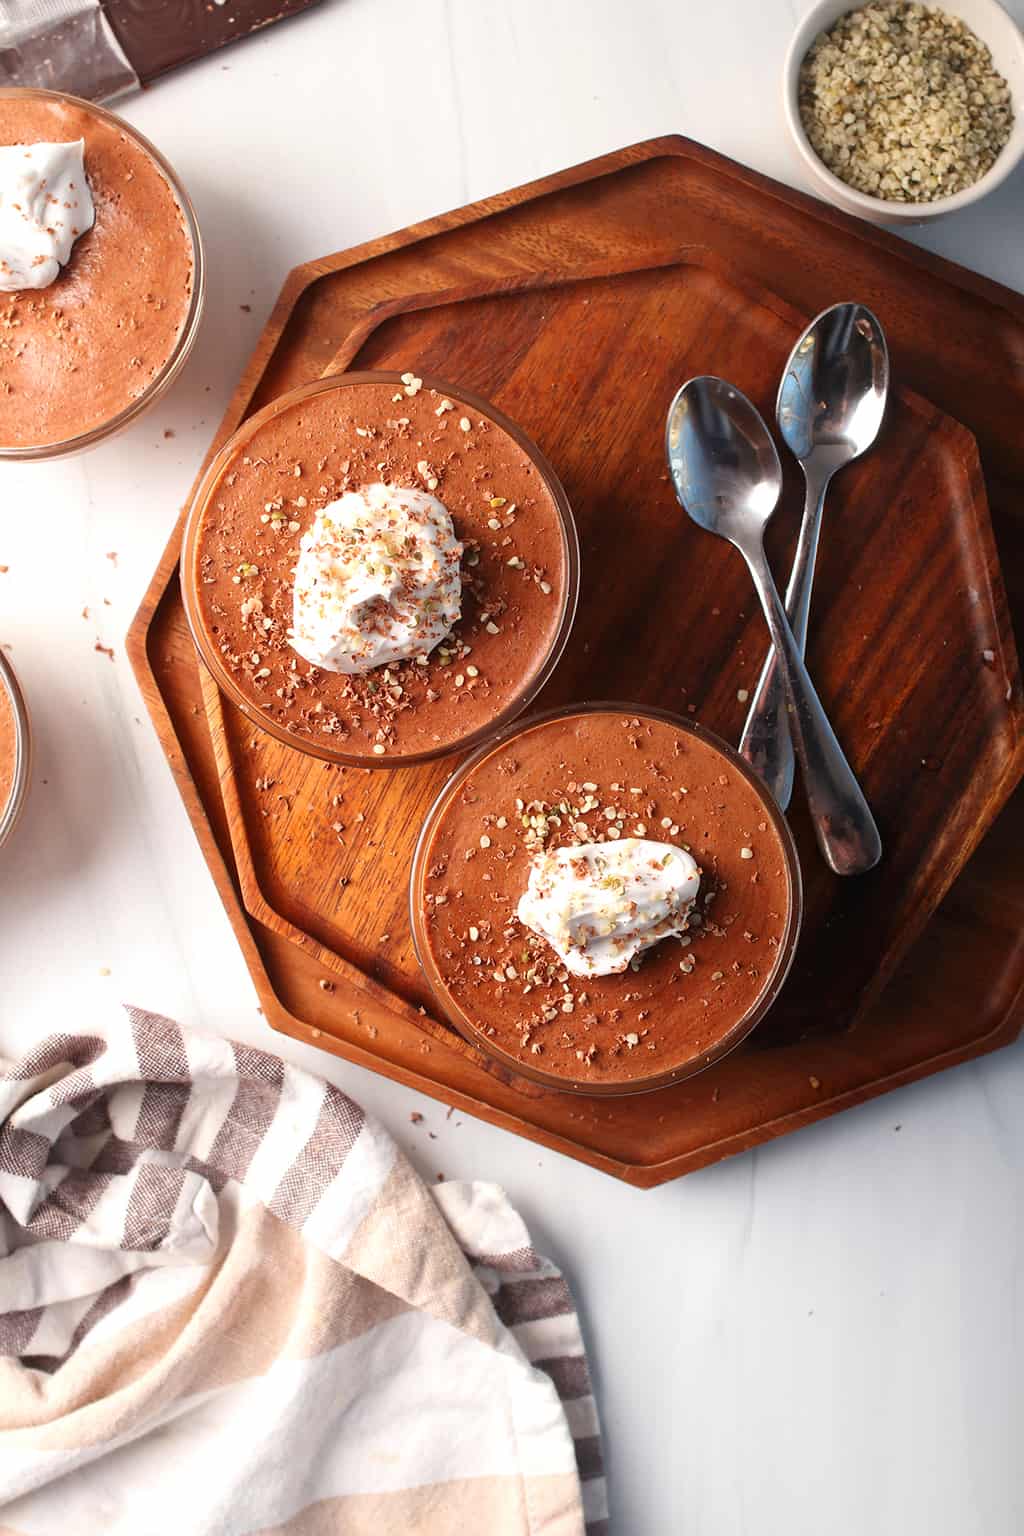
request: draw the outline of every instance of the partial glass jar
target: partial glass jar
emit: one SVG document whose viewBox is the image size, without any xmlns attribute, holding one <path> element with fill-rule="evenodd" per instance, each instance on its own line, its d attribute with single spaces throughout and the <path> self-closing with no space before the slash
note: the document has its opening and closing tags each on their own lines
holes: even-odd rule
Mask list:
<svg viewBox="0 0 1024 1536">
<path fill-rule="evenodd" d="M 181 575 L 185 612 L 197 650 L 218 686 L 255 724 L 289 747 L 333 763 L 366 768 L 401 768 L 472 748 L 525 709 L 551 675 L 565 647 L 575 615 L 580 581 L 579 543 L 571 508 L 553 467 L 517 424 L 469 390 L 410 373 L 362 372 L 330 376 L 290 391 L 246 420 L 213 459 L 193 499 L 182 544 Z M 472 566 L 463 565 L 463 609 L 451 636 L 428 654 L 353 676 L 311 666 L 288 644 L 299 543 L 321 509 L 346 491 L 382 481 L 393 485 L 430 487 L 446 507 Z"/>
<path fill-rule="evenodd" d="M 31 773 L 32 741 L 28 711 L 13 668 L 0 650 L 0 846 L 10 836 L 23 808 L 28 791 Z"/>
<path fill-rule="evenodd" d="M 140 132 L 108 109 L 62 92 L 4 86 L 0 90 L 0 145 L 85 139 L 85 169 L 95 208 L 95 226 L 76 240 L 68 264 L 47 289 L 0 292 L 0 332 L 8 341 L 0 356 L 0 461 L 48 460 L 84 451 L 127 427 L 162 396 L 180 372 L 196 340 L 203 307 L 205 282 L 202 242 L 194 209 L 172 166 Z"/>
<path fill-rule="evenodd" d="M 595 702 L 537 714 L 500 731 L 471 755 L 445 783 L 424 821 L 410 875 L 410 917 L 415 953 L 441 1013 L 466 1039 L 506 1069 L 555 1090 L 598 1096 L 634 1094 L 669 1086 L 704 1070 L 740 1045 L 777 1000 L 795 955 L 802 917 L 802 881 L 796 845 L 782 813 L 758 777 L 728 744 L 697 724 L 652 707 L 616 702 Z M 531 858 L 540 848 L 600 843 L 609 837 L 661 841 L 693 853 L 701 872 L 701 889 L 686 933 L 661 939 L 618 974 L 580 977 L 567 971 L 558 954 L 517 920 L 517 902 L 527 887 Z"/>
</svg>

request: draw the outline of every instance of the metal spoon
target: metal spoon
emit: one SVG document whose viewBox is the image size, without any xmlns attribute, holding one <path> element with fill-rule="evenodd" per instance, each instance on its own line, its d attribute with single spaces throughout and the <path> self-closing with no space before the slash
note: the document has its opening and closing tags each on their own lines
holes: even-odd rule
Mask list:
<svg viewBox="0 0 1024 1536">
<path fill-rule="evenodd" d="M 762 605 L 775 649 L 796 749 L 801 763 L 816 836 L 828 865 L 838 874 L 858 874 L 875 866 L 881 855 L 881 840 L 869 807 L 830 726 L 803 662 L 764 554 L 763 535 L 781 492 L 782 475 L 777 449 L 759 412 L 743 394 L 721 379 L 707 376 L 690 380 L 678 392 L 669 410 L 666 427 L 666 453 L 680 503 L 695 523 L 731 542 L 744 555 Z"/>
<path fill-rule="evenodd" d="M 791 353 L 779 387 L 776 412 L 780 435 L 802 466 L 806 483 L 805 508 L 784 603 L 801 656 L 805 655 L 809 610 L 825 495 L 832 476 L 873 444 L 883 420 L 889 381 L 889 356 L 882 328 L 873 314 L 860 303 L 841 303 L 821 313 L 804 332 Z M 793 786 L 795 759 L 773 650 L 765 661 L 739 744 L 739 752 L 763 778 L 783 810 L 788 806 Z"/>
</svg>

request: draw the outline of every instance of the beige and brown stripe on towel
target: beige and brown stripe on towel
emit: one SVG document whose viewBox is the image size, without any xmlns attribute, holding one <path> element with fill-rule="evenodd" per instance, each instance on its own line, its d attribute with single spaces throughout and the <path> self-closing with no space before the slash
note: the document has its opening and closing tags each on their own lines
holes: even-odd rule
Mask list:
<svg viewBox="0 0 1024 1536">
<path fill-rule="evenodd" d="M 0 1064 L 0 1531 L 9 1536 L 181 1536 L 383 1536 L 414 1531 L 429 1536 L 605 1536 L 607 1509 L 598 1420 L 575 1307 L 562 1275 L 534 1251 L 523 1223 L 498 1187 L 482 1184 L 423 1185 L 386 1133 L 339 1090 L 253 1048 L 185 1031 L 167 1019 L 130 1009 L 104 1030 L 51 1036 L 20 1063 Z"/>
</svg>

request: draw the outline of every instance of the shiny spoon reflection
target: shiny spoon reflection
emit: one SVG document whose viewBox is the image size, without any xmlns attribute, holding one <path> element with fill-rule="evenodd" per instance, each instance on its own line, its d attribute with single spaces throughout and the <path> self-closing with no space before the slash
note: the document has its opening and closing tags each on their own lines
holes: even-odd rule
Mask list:
<svg viewBox="0 0 1024 1536">
<path fill-rule="evenodd" d="M 680 503 L 693 522 L 732 543 L 745 558 L 768 623 L 786 703 L 786 712 L 804 779 L 816 837 L 827 863 L 839 875 L 857 874 L 870 869 L 881 859 L 881 840 L 873 816 L 829 723 L 804 663 L 767 563 L 763 542 L 764 532 L 780 495 L 782 478 L 777 449 L 759 412 L 741 392 L 719 378 L 704 376 L 686 382 L 670 405 L 666 427 L 666 453 Z"/>
<path fill-rule="evenodd" d="M 841 303 L 821 313 L 800 337 L 787 363 L 778 392 L 776 414 L 782 439 L 802 465 L 806 484 L 805 508 L 784 603 L 801 656 L 805 655 L 810 603 L 825 497 L 830 481 L 838 470 L 864 453 L 875 442 L 884 416 L 889 382 L 889 356 L 882 328 L 870 310 L 858 303 Z M 773 649 L 765 661 L 740 740 L 739 751 L 766 782 L 781 808 L 788 806 L 793 787 L 794 753 L 784 702 L 784 694 Z"/>
</svg>

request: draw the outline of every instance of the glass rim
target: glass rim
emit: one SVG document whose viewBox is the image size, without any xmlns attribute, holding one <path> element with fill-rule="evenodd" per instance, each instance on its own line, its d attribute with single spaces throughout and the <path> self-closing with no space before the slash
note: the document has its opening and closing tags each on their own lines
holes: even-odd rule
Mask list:
<svg viewBox="0 0 1024 1536">
<path fill-rule="evenodd" d="M 506 726 L 463 761 L 446 780 L 428 810 L 415 847 L 409 877 L 409 917 L 415 955 L 441 1014 L 463 1038 L 509 1072 L 554 1090 L 595 1098 L 630 1096 L 669 1087 L 701 1073 L 732 1052 L 749 1036 L 775 1003 L 790 972 L 798 944 L 803 914 L 803 883 L 797 846 L 784 815 L 760 778 L 732 746 L 707 727 L 662 708 L 617 700 L 597 700 L 540 711 Z M 524 1062 L 494 1043 L 456 1003 L 433 959 L 423 920 L 424 904 L 420 899 L 433 834 L 445 810 L 477 766 L 495 751 L 507 747 L 512 740 L 544 723 L 575 718 L 582 714 L 610 714 L 653 719 L 669 725 L 717 750 L 755 791 L 782 844 L 788 878 L 789 896 L 785 926 L 774 965 L 748 1010 L 706 1050 L 672 1068 L 623 1082 L 601 1083 L 556 1074 Z"/>
<path fill-rule="evenodd" d="M 13 668 L 2 651 L 0 651 L 0 686 L 6 691 L 11 708 L 15 732 L 15 764 L 11 787 L 6 804 L 0 808 L 0 847 L 4 844 L 13 831 L 24 807 L 31 779 L 32 737 L 30 718 L 24 696 Z"/>
<path fill-rule="evenodd" d="M 477 393 L 424 374 L 421 386 L 468 406 L 505 431 L 528 456 L 540 475 L 557 511 L 566 576 L 557 627 L 543 661 L 512 701 L 469 733 L 425 751 L 379 754 L 346 751 L 329 743 L 297 737 L 265 713 L 240 688 L 206 634 L 194 579 L 196 546 L 205 511 L 230 460 L 266 422 L 318 394 L 366 384 L 401 385 L 402 375 L 396 371 L 365 370 L 326 375 L 286 392 L 246 419 L 219 449 L 205 471 L 189 506 L 179 563 L 180 584 L 184 610 L 193 642 L 204 666 L 218 686 L 247 719 L 275 739 L 300 753 L 343 766 L 388 770 L 406 768 L 473 750 L 520 716 L 550 678 L 562 656 L 575 619 L 580 587 L 580 549 L 577 529 L 568 497 L 550 461 L 518 424 Z"/>
<path fill-rule="evenodd" d="M 0 460 L 13 462 L 49 460 L 78 453 L 95 445 L 125 428 L 154 403 L 178 376 L 193 348 L 204 308 L 206 275 L 204 251 L 196 211 L 176 171 L 159 149 L 140 131 L 122 117 L 103 106 L 67 92 L 27 86 L 0 86 L 0 100 L 15 97 L 67 102 L 126 132 L 155 163 L 169 185 L 183 216 L 192 249 L 193 267 L 189 306 L 173 347 L 160 371 L 141 394 L 111 418 L 71 437 L 44 444 L 0 445 Z"/>
</svg>

